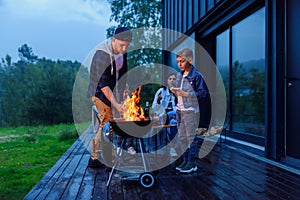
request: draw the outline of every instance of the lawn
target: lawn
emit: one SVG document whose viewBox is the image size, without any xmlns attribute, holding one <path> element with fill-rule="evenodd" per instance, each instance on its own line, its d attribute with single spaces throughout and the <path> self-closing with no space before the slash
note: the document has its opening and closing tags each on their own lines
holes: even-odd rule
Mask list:
<svg viewBox="0 0 300 200">
<path fill-rule="evenodd" d="M 78 135 L 74 124 L 61 124 L 61 125 L 29 127 L 7 128 L 0 128 L 0 199 L 3 200 L 23 199 L 28 192 L 38 183 L 48 170 L 52 167 L 74 142 Z"/>
</svg>

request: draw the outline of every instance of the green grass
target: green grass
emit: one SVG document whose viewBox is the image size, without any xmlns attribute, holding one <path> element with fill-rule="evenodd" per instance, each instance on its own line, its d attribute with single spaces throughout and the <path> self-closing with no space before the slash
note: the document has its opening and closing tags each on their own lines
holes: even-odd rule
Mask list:
<svg viewBox="0 0 300 200">
<path fill-rule="evenodd" d="M 59 159 L 75 141 L 77 137 L 77 132 L 74 124 L 66 125 L 62 124 L 60 125 L 49 126 L 29 127 L 7 128 L 0 128 L 0 199 L 3 200 L 23 199 L 28 192 L 38 183 L 45 174 Z"/>
</svg>

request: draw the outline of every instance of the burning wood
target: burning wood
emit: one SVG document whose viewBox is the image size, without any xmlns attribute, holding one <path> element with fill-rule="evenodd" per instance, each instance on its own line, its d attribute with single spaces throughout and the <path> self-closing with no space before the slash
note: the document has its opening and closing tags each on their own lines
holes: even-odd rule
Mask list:
<svg viewBox="0 0 300 200">
<path fill-rule="evenodd" d="M 144 116 L 144 112 L 141 106 L 138 106 L 138 104 L 140 100 L 141 86 L 139 86 L 139 88 L 133 92 L 130 98 L 129 97 L 125 100 L 123 104 L 124 110 L 123 117 L 125 121 L 142 121 L 146 120 Z"/>
</svg>

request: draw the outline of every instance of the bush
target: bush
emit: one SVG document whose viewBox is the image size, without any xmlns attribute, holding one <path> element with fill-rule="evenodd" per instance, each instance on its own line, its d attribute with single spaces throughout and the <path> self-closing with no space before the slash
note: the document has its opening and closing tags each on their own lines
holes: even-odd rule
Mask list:
<svg viewBox="0 0 300 200">
<path fill-rule="evenodd" d="M 72 139 L 74 139 L 78 138 L 78 135 L 76 129 L 72 129 L 70 130 L 63 130 L 61 134 L 59 136 L 59 141 L 64 141 Z"/>
<path fill-rule="evenodd" d="M 27 134 L 23 136 L 25 142 L 36 142 L 36 135 L 32 134 Z"/>
</svg>

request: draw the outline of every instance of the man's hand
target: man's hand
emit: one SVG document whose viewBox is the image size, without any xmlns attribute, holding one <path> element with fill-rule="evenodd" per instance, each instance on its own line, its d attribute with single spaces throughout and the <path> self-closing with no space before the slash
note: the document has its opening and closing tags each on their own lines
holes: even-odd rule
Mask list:
<svg viewBox="0 0 300 200">
<path fill-rule="evenodd" d="M 125 108 L 124 108 L 123 104 L 118 104 L 118 102 L 115 106 L 115 107 L 120 114 L 122 114 L 123 113 Z"/>
<path fill-rule="evenodd" d="M 122 109 L 121 107 L 122 105 L 118 103 L 111 90 L 108 86 L 106 86 L 101 89 L 104 94 L 106 97 L 116 109 L 120 112 Z"/>
</svg>

